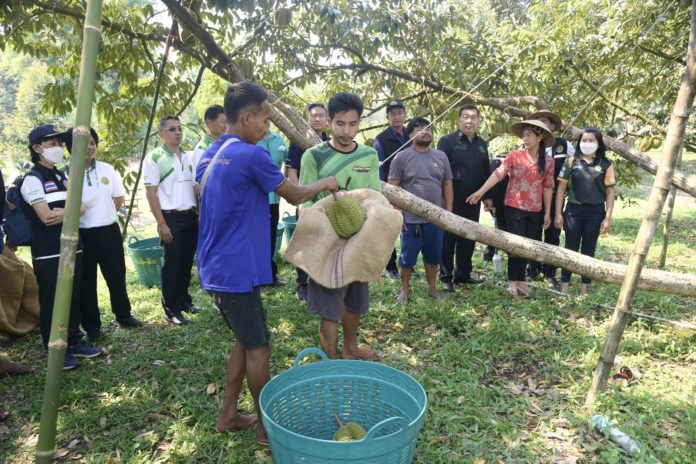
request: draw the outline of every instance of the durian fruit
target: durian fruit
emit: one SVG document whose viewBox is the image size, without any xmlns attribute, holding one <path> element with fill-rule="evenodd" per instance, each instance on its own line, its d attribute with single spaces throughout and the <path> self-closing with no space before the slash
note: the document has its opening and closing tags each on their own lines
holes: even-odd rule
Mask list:
<svg viewBox="0 0 696 464">
<path fill-rule="evenodd" d="M 349 195 L 343 195 L 335 198 L 334 202 L 326 207 L 325 212 L 333 228 L 339 237 L 344 238 L 349 238 L 360 230 L 366 219 L 366 214 L 365 210 L 358 200 Z"/>
<path fill-rule="evenodd" d="M 639 145 L 640 152 L 641 151 L 645 152 L 649 150 L 650 150 L 651 146 L 652 146 L 650 137 L 644 137 L 641 141 Z"/>
<path fill-rule="evenodd" d="M 354 422 L 350 422 L 340 427 L 335 433 L 333 437 L 334 441 L 357 441 L 363 439 L 367 432 L 363 427 L 358 424 Z"/>
<path fill-rule="evenodd" d="M 292 10 L 288 8 L 280 8 L 276 10 L 274 17 L 275 24 L 279 27 L 286 27 L 291 23 L 292 19 Z"/>
<path fill-rule="evenodd" d="M 662 141 L 659 136 L 654 136 L 650 138 L 651 142 L 651 148 L 653 149 L 657 149 L 661 147 Z"/>
</svg>

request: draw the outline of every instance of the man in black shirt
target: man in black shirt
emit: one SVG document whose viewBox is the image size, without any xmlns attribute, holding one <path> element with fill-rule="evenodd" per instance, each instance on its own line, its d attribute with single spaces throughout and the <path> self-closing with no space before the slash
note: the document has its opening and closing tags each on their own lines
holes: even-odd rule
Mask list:
<svg viewBox="0 0 696 464">
<path fill-rule="evenodd" d="M 307 123 L 323 141 L 327 141 L 329 138 L 325 131 L 327 122 L 327 111 L 324 103 L 313 102 L 308 105 L 307 112 Z M 301 164 L 301 160 L 305 150 L 293 143 L 291 143 L 288 150 L 288 156 L 285 163 L 286 169 L 286 176 L 290 182 L 298 186 Z M 301 269 L 297 268 L 297 282 L 296 297 L 302 301 L 307 301 L 307 293 L 308 275 Z"/>
<path fill-rule="evenodd" d="M 380 180 L 387 182 L 390 169 L 391 163 L 395 156 L 391 156 L 405 147 L 408 140 L 408 135 L 405 131 L 404 124 L 406 120 L 406 110 L 403 102 L 395 99 L 389 102 L 386 107 L 387 118 L 389 125 L 387 128 L 376 136 L 374 147 L 378 154 L 379 160 L 384 163 L 380 168 Z M 388 277 L 395 280 L 400 278 L 396 260 L 396 249 L 394 249 L 386 268 Z"/>
<path fill-rule="evenodd" d="M 491 174 L 490 163 L 486 142 L 475 134 L 480 124 L 480 115 L 477 107 L 470 105 L 465 105 L 460 109 L 459 118 L 459 130 L 452 133 L 440 139 L 437 148 L 445 153 L 449 161 L 453 177 L 454 200 L 453 205 L 453 213 L 478 223 L 480 214 L 480 203 L 470 205 L 466 203 L 467 197 L 480 188 Z M 440 279 L 443 283 L 445 291 L 454 291 L 453 284 L 462 283 L 476 284 L 481 282 L 471 276 L 472 266 L 472 257 L 476 242 L 446 232 L 443 247 L 443 258 L 440 270 Z M 484 199 L 487 211 L 492 207 L 492 202 L 487 194 Z"/>
</svg>

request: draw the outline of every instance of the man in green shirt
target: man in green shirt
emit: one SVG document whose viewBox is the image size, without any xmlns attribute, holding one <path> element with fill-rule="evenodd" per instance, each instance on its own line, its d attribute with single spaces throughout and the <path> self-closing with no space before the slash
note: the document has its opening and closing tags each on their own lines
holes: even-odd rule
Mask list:
<svg viewBox="0 0 696 464">
<path fill-rule="evenodd" d="M 380 191 L 381 187 L 379 176 L 379 160 L 376 150 L 353 141 L 358 131 L 363 110 L 363 103 L 357 95 L 343 92 L 336 94 L 329 100 L 328 107 L 329 121 L 333 136 L 330 140 L 308 149 L 302 157 L 300 175 L 300 185 L 307 185 L 323 178 L 332 176 L 337 179 L 339 186 L 344 186 L 350 176 L 349 190 L 368 188 Z M 342 322 L 344 334 L 343 359 L 355 359 L 378 360 L 378 356 L 372 350 L 359 348 L 357 336 L 361 316 L 367 313 L 369 308 L 369 291 L 367 282 L 353 282 L 341 288 L 332 289 L 319 285 L 310 278 L 308 285 L 308 311 L 321 317 L 320 332 L 321 347 L 330 359 L 335 359 L 337 354 L 337 343 L 338 321 Z M 314 202 L 327 195 L 323 191 L 313 199 L 303 204 L 303 208 L 312 206 Z"/>
<path fill-rule="evenodd" d="M 193 161 L 194 171 L 203 154 L 205 153 L 213 142 L 219 139 L 221 135 L 225 133 L 226 129 L 226 121 L 223 107 L 219 105 L 212 105 L 204 112 L 204 120 L 207 127 L 207 132 L 194 148 L 193 155 Z"/>
</svg>

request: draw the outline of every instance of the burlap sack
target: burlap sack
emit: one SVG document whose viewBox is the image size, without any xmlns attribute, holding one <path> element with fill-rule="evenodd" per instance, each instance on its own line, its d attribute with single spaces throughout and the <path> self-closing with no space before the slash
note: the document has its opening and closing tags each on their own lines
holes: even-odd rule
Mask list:
<svg viewBox="0 0 696 464">
<path fill-rule="evenodd" d="M 9 248 L 5 247 L 0 255 L 0 341 L 8 341 L 12 338 L 26 334 L 38 326 L 39 322 L 39 310 L 38 285 L 31 266 L 17 257 Z"/>
<path fill-rule="evenodd" d="M 348 194 L 358 199 L 366 210 L 366 222 L 358 233 L 347 239 L 340 238 L 333 229 L 323 209 L 334 201 L 331 195 L 314 204 L 311 208 L 303 209 L 291 240 L 284 255 L 285 260 L 304 270 L 314 281 L 328 288 L 339 288 L 356 281 L 367 282 L 377 280 L 388 262 L 403 223 L 402 213 L 394 209 L 382 194 L 370 189 L 358 189 L 351 191 L 338 193 L 339 196 Z"/>
</svg>

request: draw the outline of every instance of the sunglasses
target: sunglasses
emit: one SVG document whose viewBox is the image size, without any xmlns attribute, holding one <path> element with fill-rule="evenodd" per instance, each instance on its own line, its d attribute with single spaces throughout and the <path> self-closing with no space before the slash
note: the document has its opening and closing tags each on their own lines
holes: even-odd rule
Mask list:
<svg viewBox="0 0 696 464">
<path fill-rule="evenodd" d="M 181 132 L 183 131 L 182 127 L 178 126 L 180 127 L 170 127 L 162 129 L 163 131 L 172 132 Z"/>
</svg>

